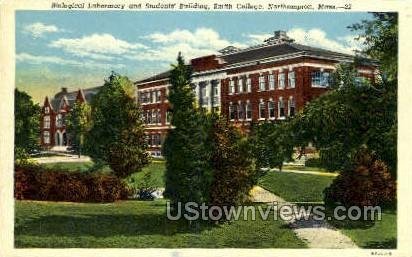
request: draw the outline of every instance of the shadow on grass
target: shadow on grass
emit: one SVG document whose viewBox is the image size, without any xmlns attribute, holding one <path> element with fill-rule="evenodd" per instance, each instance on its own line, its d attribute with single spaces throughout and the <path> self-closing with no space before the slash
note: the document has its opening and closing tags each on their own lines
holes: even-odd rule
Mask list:
<svg viewBox="0 0 412 257">
<path fill-rule="evenodd" d="M 396 238 L 392 238 L 384 241 L 372 241 L 367 243 L 363 248 L 372 249 L 396 249 L 397 247 L 397 240 Z"/>
<path fill-rule="evenodd" d="M 185 220 L 174 221 L 168 220 L 165 214 L 138 214 L 134 215 L 114 214 L 82 214 L 80 215 L 46 215 L 26 222 L 15 228 L 16 234 L 22 235 L 39 236 L 85 236 L 102 237 L 125 236 L 152 235 L 173 235 L 179 233 L 199 233 L 204 230 L 208 230 L 217 226 L 207 222 L 190 224 Z"/>
</svg>

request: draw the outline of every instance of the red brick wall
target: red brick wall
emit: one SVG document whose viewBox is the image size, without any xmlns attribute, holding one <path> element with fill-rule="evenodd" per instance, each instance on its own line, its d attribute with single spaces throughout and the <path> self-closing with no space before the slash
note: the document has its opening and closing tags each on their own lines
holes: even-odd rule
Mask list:
<svg viewBox="0 0 412 257">
<path fill-rule="evenodd" d="M 224 116 L 229 117 L 229 106 L 230 102 L 236 104 L 240 101 L 245 104 L 248 99 L 252 106 L 252 121 L 258 121 L 259 117 L 259 103 L 261 98 L 265 103 L 266 118 L 268 115 L 267 103 L 271 97 L 275 103 L 275 111 L 276 119 L 278 116 L 278 103 L 279 97 L 283 98 L 285 106 L 285 115 L 288 116 L 288 99 L 292 96 L 295 101 L 295 108 L 297 112 L 303 108 L 306 103 L 328 91 L 328 88 L 318 88 L 312 87 L 312 80 L 311 76 L 312 72 L 321 69 L 310 66 L 295 67 L 292 69 L 295 73 L 295 88 L 288 88 L 288 76 L 289 68 L 283 70 L 285 77 L 285 89 L 278 89 L 278 67 L 302 63 L 310 63 L 324 65 L 335 66 L 338 62 L 312 58 L 295 58 L 274 63 L 258 64 L 253 66 L 237 68 L 227 71 L 228 77 L 221 80 L 221 111 Z M 166 101 L 166 89 L 161 87 L 162 96 L 161 103 L 146 104 L 141 106 L 143 110 L 160 109 L 162 118 L 162 125 L 156 125 L 148 126 L 147 133 L 159 133 L 164 137 L 169 129 L 164 127 L 169 125 L 165 123 L 165 115 L 169 105 Z M 236 93 L 232 95 L 228 95 L 230 77 L 237 81 L 237 74 L 248 72 L 251 79 L 252 92 Z M 195 65 L 197 70 L 202 70 L 213 69 L 219 66 L 214 55 L 193 60 L 191 65 Z M 268 78 L 269 70 L 261 73 L 265 77 L 266 91 L 259 91 L 259 82 L 260 70 L 273 68 L 272 74 L 275 74 L 275 90 L 268 90 L 269 84 Z M 137 86 L 140 89 L 149 89 L 157 86 L 166 85 L 169 81 L 163 80 Z M 249 121 L 233 121 L 236 125 L 247 130 L 249 126 Z M 155 151 L 160 151 L 160 147 L 151 147 L 150 150 Z M 374 70 L 374 67 L 361 67 L 364 69 Z M 363 74 L 367 77 L 373 77 L 373 74 Z M 333 70 L 327 69 L 322 70 L 331 72 Z"/>
</svg>

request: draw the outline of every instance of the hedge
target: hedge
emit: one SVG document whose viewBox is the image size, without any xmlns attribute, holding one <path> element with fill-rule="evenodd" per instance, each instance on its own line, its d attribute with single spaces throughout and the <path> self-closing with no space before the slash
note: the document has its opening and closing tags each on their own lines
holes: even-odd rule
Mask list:
<svg viewBox="0 0 412 257">
<path fill-rule="evenodd" d="M 15 168 L 15 183 L 14 194 L 16 199 L 21 200 L 67 201 L 74 202 L 113 202 L 117 200 L 127 199 L 130 191 L 125 182 L 113 175 L 60 171 L 55 171 L 46 169 L 39 166 L 21 166 L 17 165 Z"/>
</svg>

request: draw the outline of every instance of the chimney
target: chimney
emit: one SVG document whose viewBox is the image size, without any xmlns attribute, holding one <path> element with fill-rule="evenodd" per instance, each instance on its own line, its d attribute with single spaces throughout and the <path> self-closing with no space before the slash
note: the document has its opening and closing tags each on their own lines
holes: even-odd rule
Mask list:
<svg viewBox="0 0 412 257">
<path fill-rule="evenodd" d="M 240 49 L 234 46 L 228 46 L 218 51 L 219 53 L 223 54 L 227 54 L 234 53 L 240 50 Z"/>
<path fill-rule="evenodd" d="M 62 87 L 61 90 L 62 93 L 68 93 L 68 88 L 66 87 Z"/>
<path fill-rule="evenodd" d="M 276 31 L 274 31 L 274 36 L 269 38 L 263 41 L 266 43 L 269 44 L 275 44 L 290 43 L 294 42 L 294 40 L 288 37 L 286 31 L 278 30 Z"/>
<path fill-rule="evenodd" d="M 286 31 L 277 30 L 279 31 L 274 31 L 274 37 L 278 39 L 282 39 L 287 38 L 287 36 Z"/>
</svg>

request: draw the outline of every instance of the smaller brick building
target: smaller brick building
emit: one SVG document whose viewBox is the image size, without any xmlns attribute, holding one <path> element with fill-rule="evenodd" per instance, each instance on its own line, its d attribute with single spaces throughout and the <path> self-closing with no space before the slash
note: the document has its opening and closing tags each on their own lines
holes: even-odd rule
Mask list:
<svg viewBox="0 0 412 257">
<path fill-rule="evenodd" d="M 53 98 L 46 97 L 41 112 L 41 144 L 43 148 L 48 149 L 52 148 L 64 150 L 66 146 L 70 146 L 71 142 L 69 134 L 66 131 L 66 122 L 65 120 L 66 116 L 70 111 L 71 106 L 77 101 L 84 102 L 90 102 L 92 98 L 98 91 L 100 87 L 96 87 L 94 88 L 84 89 L 68 92 L 67 88 L 62 88 L 60 92 L 56 94 Z"/>
</svg>

